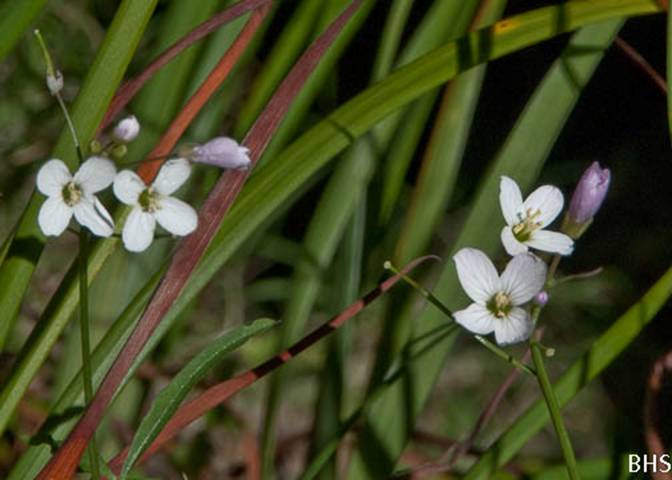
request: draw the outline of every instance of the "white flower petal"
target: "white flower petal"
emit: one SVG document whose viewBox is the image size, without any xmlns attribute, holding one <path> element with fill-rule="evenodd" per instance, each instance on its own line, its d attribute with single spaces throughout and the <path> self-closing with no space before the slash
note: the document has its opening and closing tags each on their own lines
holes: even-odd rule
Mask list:
<svg viewBox="0 0 672 480">
<path fill-rule="evenodd" d="M 525 340 L 529 338 L 533 330 L 534 326 L 532 321 L 528 312 L 521 308 L 515 306 L 506 317 L 500 319 L 494 324 L 495 338 L 499 345 L 507 345 L 517 343 Z"/>
<path fill-rule="evenodd" d="M 529 211 L 533 213 L 539 210 L 539 214 L 534 220 L 540 224 L 540 228 L 543 228 L 552 222 L 559 214 L 562 210 L 564 202 L 564 198 L 562 192 L 556 187 L 550 185 L 546 185 L 538 188 L 527 197 L 523 204 L 523 209 L 526 213 Z"/>
<path fill-rule="evenodd" d="M 109 214 L 98 201 L 99 208 L 96 208 L 96 201 L 92 198 L 82 198 L 78 203 L 73 206 L 73 212 L 78 223 L 83 226 L 88 228 L 94 235 L 102 237 L 109 237 L 113 232 L 113 223 L 110 218 Z M 101 207 L 104 213 L 99 212 Z"/>
<path fill-rule="evenodd" d="M 142 211 L 140 208 L 134 208 L 127 218 L 122 233 L 122 239 L 126 249 L 133 252 L 141 252 L 147 249 L 153 241 L 156 221 L 153 215 Z"/>
<path fill-rule="evenodd" d="M 453 316 L 456 322 L 468 330 L 476 334 L 485 335 L 490 333 L 495 329 L 496 322 L 499 320 L 485 307 L 474 303 L 465 309 L 453 313 Z"/>
<path fill-rule="evenodd" d="M 458 278 L 463 288 L 469 297 L 476 303 L 483 305 L 499 290 L 500 286 L 499 277 L 495 268 L 491 260 L 482 251 L 471 248 L 463 248 L 454 255 L 453 259 L 456 265 Z"/>
<path fill-rule="evenodd" d="M 191 165 L 186 159 L 180 158 L 168 160 L 161 168 L 152 184 L 152 185 L 156 191 L 164 195 L 170 195 L 183 185 L 189 177 L 191 172 Z"/>
<path fill-rule="evenodd" d="M 166 197 L 161 199 L 159 203 L 160 207 L 154 214 L 155 218 L 163 228 L 172 234 L 182 236 L 187 235 L 195 230 L 198 222 L 198 216 L 195 210 L 188 204 L 178 199 L 171 197 Z"/>
<path fill-rule="evenodd" d="M 531 234 L 530 239 L 526 242 L 529 246 L 538 250 L 565 255 L 569 255 L 573 252 L 574 244 L 573 240 L 568 236 L 562 233 L 544 230 L 537 230 Z"/>
<path fill-rule="evenodd" d="M 538 257 L 530 253 L 524 253 L 515 256 L 510 260 L 501 276 L 501 289 L 508 295 L 515 306 L 521 305 L 531 300 L 535 295 L 541 291 L 546 281 L 547 267 L 545 263 Z"/>
<path fill-rule="evenodd" d="M 81 187 L 85 194 L 91 195 L 104 189 L 110 186 L 115 178 L 116 168 L 113 162 L 106 158 L 102 157 L 94 156 L 85 161 L 74 176 L 76 183 Z"/>
<path fill-rule="evenodd" d="M 115 176 L 113 186 L 113 192 L 118 199 L 125 204 L 130 205 L 137 205 L 139 196 L 147 187 L 141 178 L 134 172 L 130 170 L 123 170 Z"/>
<path fill-rule="evenodd" d="M 514 256 L 528 251 L 528 247 L 524 244 L 518 241 L 513 234 L 512 227 L 506 225 L 502 230 L 500 236 L 503 245 L 506 251 L 509 255 Z"/>
<path fill-rule="evenodd" d="M 508 225 L 516 225 L 520 220 L 518 215 L 522 211 L 523 201 L 521 192 L 516 182 L 512 179 L 502 175 L 500 182 L 500 196 L 499 196 L 502 213 Z"/>
<path fill-rule="evenodd" d="M 43 194 L 51 197 L 60 196 L 63 188 L 66 184 L 72 180 L 72 177 L 65 163 L 58 159 L 51 159 L 44 164 L 40 169 L 37 175 L 37 189 Z"/>
<path fill-rule="evenodd" d="M 64 203 L 60 197 L 50 197 L 41 206 L 38 216 L 38 223 L 43 233 L 48 236 L 58 236 L 64 232 L 68 225 L 72 216 L 72 209 Z"/>
</svg>

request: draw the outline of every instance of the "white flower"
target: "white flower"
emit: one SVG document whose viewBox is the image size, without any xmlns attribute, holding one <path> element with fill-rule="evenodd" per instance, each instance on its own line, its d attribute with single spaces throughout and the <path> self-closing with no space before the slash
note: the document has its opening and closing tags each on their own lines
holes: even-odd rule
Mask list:
<svg viewBox="0 0 672 480">
<path fill-rule="evenodd" d="M 193 148 L 189 157 L 192 161 L 216 166 L 221 168 L 241 170 L 245 170 L 249 169 L 251 162 L 249 155 L 249 149 L 238 144 L 235 140 L 228 137 L 217 137 L 203 144 Z"/>
<path fill-rule="evenodd" d="M 87 228 L 97 236 L 108 237 L 113 233 L 114 223 L 110 215 L 94 194 L 108 187 L 113 181 L 116 170 L 113 162 L 105 158 L 93 156 L 84 162 L 73 177 L 64 162 L 58 159 L 52 159 L 45 163 L 39 171 L 37 177 L 37 187 L 39 191 L 48 197 L 41 207 L 38 217 L 38 223 L 45 236 L 58 236 L 66 229 L 73 215 L 79 224 Z"/>
<path fill-rule="evenodd" d="M 573 240 L 565 234 L 544 230 L 546 226 L 553 222 L 563 208 L 564 200 L 562 193 L 558 188 L 549 185 L 541 186 L 533 192 L 523 201 L 521 192 L 515 181 L 508 177 L 502 175 L 500 185 L 500 206 L 507 225 L 501 230 L 501 240 L 508 254 L 514 255 L 528 251 L 528 247 L 543 251 L 565 255 L 571 254 L 573 250 Z"/>
<path fill-rule="evenodd" d="M 456 264 L 458 277 L 463 289 L 474 302 L 465 309 L 456 312 L 452 315 L 460 325 L 477 334 L 485 335 L 494 331 L 497 343 L 501 345 L 516 343 L 528 339 L 534 327 L 529 312 L 519 307 L 531 300 L 543 287 L 546 279 L 547 269 L 546 264 L 533 254 L 525 253 L 514 256 L 509 262 L 500 277 L 491 261 L 480 249 L 463 248 L 453 258 Z"/>
<path fill-rule="evenodd" d="M 138 136 L 140 129 L 140 125 L 137 119 L 133 114 L 122 119 L 115 127 L 112 134 L 115 140 L 121 143 L 128 143 L 134 140 Z"/>
<path fill-rule="evenodd" d="M 122 237 L 125 246 L 129 251 L 140 252 L 148 248 L 154 237 L 154 233 L 157 221 L 165 230 L 175 235 L 184 236 L 194 231 L 197 225 L 198 218 L 195 210 L 189 205 L 182 201 L 171 196 L 189 177 L 191 170 L 190 164 L 184 159 L 178 158 L 167 161 L 161 169 L 149 188 L 138 175 L 132 171 L 128 170 L 121 171 L 114 180 L 113 189 L 116 196 L 121 202 L 134 207 L 128 217 L 123 228 Z"/>
</svg>

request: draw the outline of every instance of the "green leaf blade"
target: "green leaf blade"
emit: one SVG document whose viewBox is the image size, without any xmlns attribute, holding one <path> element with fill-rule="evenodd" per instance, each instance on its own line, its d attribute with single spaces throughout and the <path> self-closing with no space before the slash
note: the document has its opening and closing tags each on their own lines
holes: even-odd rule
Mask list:
<svg viewBox="0 0 672 480">
<path fill-rule="evenodd" d="M 190 361 L 157 396 L 149 412 L 144 417 L 134 437 L 120 475 L 120 479 L 125 479 L 135 463 L 158 435 L 177 409 L 182 401 L 207 372 L 220 362 L 227 355 L 242 345 L 252 337 L 261 334 L 273 327 L 277 322 L 270 319 L 259 319 L 251 324 L 239 327 L 217 338 Z"/>
</svg>

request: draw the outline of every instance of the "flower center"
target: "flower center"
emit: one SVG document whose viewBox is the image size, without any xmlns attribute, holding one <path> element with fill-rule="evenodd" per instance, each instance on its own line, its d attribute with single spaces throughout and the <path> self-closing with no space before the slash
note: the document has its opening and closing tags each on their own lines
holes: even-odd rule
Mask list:
<svg viewBox="0 0 672 480">
<path fill-rule="evenodd" d="M 81 187 L 73 181 L 66 184 L 62 189 L 62 197 L 65 204 L 71 207 L 78 203 L 82 199 L 83 193 Z"/>
<path fill-rule="evenodd" d="M 493 296 L 487 303 L 486 307 L 498 318 L 503 318 L 510 312 L 512 308 L 512 304 L 511 299 L 506 293 L 500 291 Z"/>
<path fill-rule="evenodd" d="M 518 241 L 523 242 L 529 240 L 533 232 L 541 227 L 541 222 L 537 221 L 537 219 L 541 214 L 540 210 L 533 211 L 528 208 L 524 215 L 519 213 L 520 222 L 512 227 L 513 234 Z"/>
<path fill-rule="evenodd" d="M 138 198 L 138 202 L 143 211 L 150 213 L 152 213 L 160 209 L 159 199 L 160 195 L 156 192 L 150 187 L 141 192 Z"/>
</svg>

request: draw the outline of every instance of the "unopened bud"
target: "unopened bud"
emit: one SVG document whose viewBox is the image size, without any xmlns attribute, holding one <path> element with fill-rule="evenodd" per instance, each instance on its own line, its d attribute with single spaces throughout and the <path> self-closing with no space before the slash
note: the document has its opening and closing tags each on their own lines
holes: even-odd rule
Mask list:
<svg viewBox="0 0 672 480">
<path fill-rule="evenodd" d="M 114 146 L 111 150 L 111 155 L 115 160 L 119 160 L 123 159 L 126 155 L 128 151 L 128 147 L 124 144 L 119 144 Z"/>
<path fill-rule="evenodd" d="M 240 145 L 233 139 L 226 137 L 217 137 L 202 145 L 198 145 L 192 149 L 189 155 L 189 159 L 194 162 L 211 165 L 226 169 L 245 170 L 249 169 L 251 162 L 248 148 Z"/>
<path fill-rule="evenodd" d="M 97 139 L 93 139 L 89 144 L 89 152 L 94 155 L 100 154 L 103 150 L 103 146 L 99 140 Z"/>
<path fill-rule="evenodd" d="M 601 206 L 605 198 L 610 185 L 611 175 L 610 170 L 606 168 L 601 168 L 598 162 L 593 162 L 590 167 L 586 170 L 579 181 L 571 199 L 570 205 L 565 222 L 565 226 L 564 230 L 572 237 L 577 238 L 584 232 Z"/>
<path fill-rule="evenodd" d="M 549 299 L 549 295 L 546 291 L 542 291 L 537 294 L 533 299 L 533 301 L 535 304 L 543 307 L 544 306 L 548 303 Z"/>
<path fill-rule="evenodd" d="M 55 70 L 54 74 L 46 74 L 46 83 L 49 91 L 51 95 L 55 95 L 59 94 L 62 90 L 64 85 L 64 81 L 62 73 L 58 70 Z"/>
<path fill-rule="evenodd" d="M 140 129 L 140 125 L 137 119 L 134 115 L 130 115 L 121 120 L 115 127 L 113 131 L 113 138 L 117 141 L 124 144 L 133 141 L 138 136 Z"/>
</svg>

